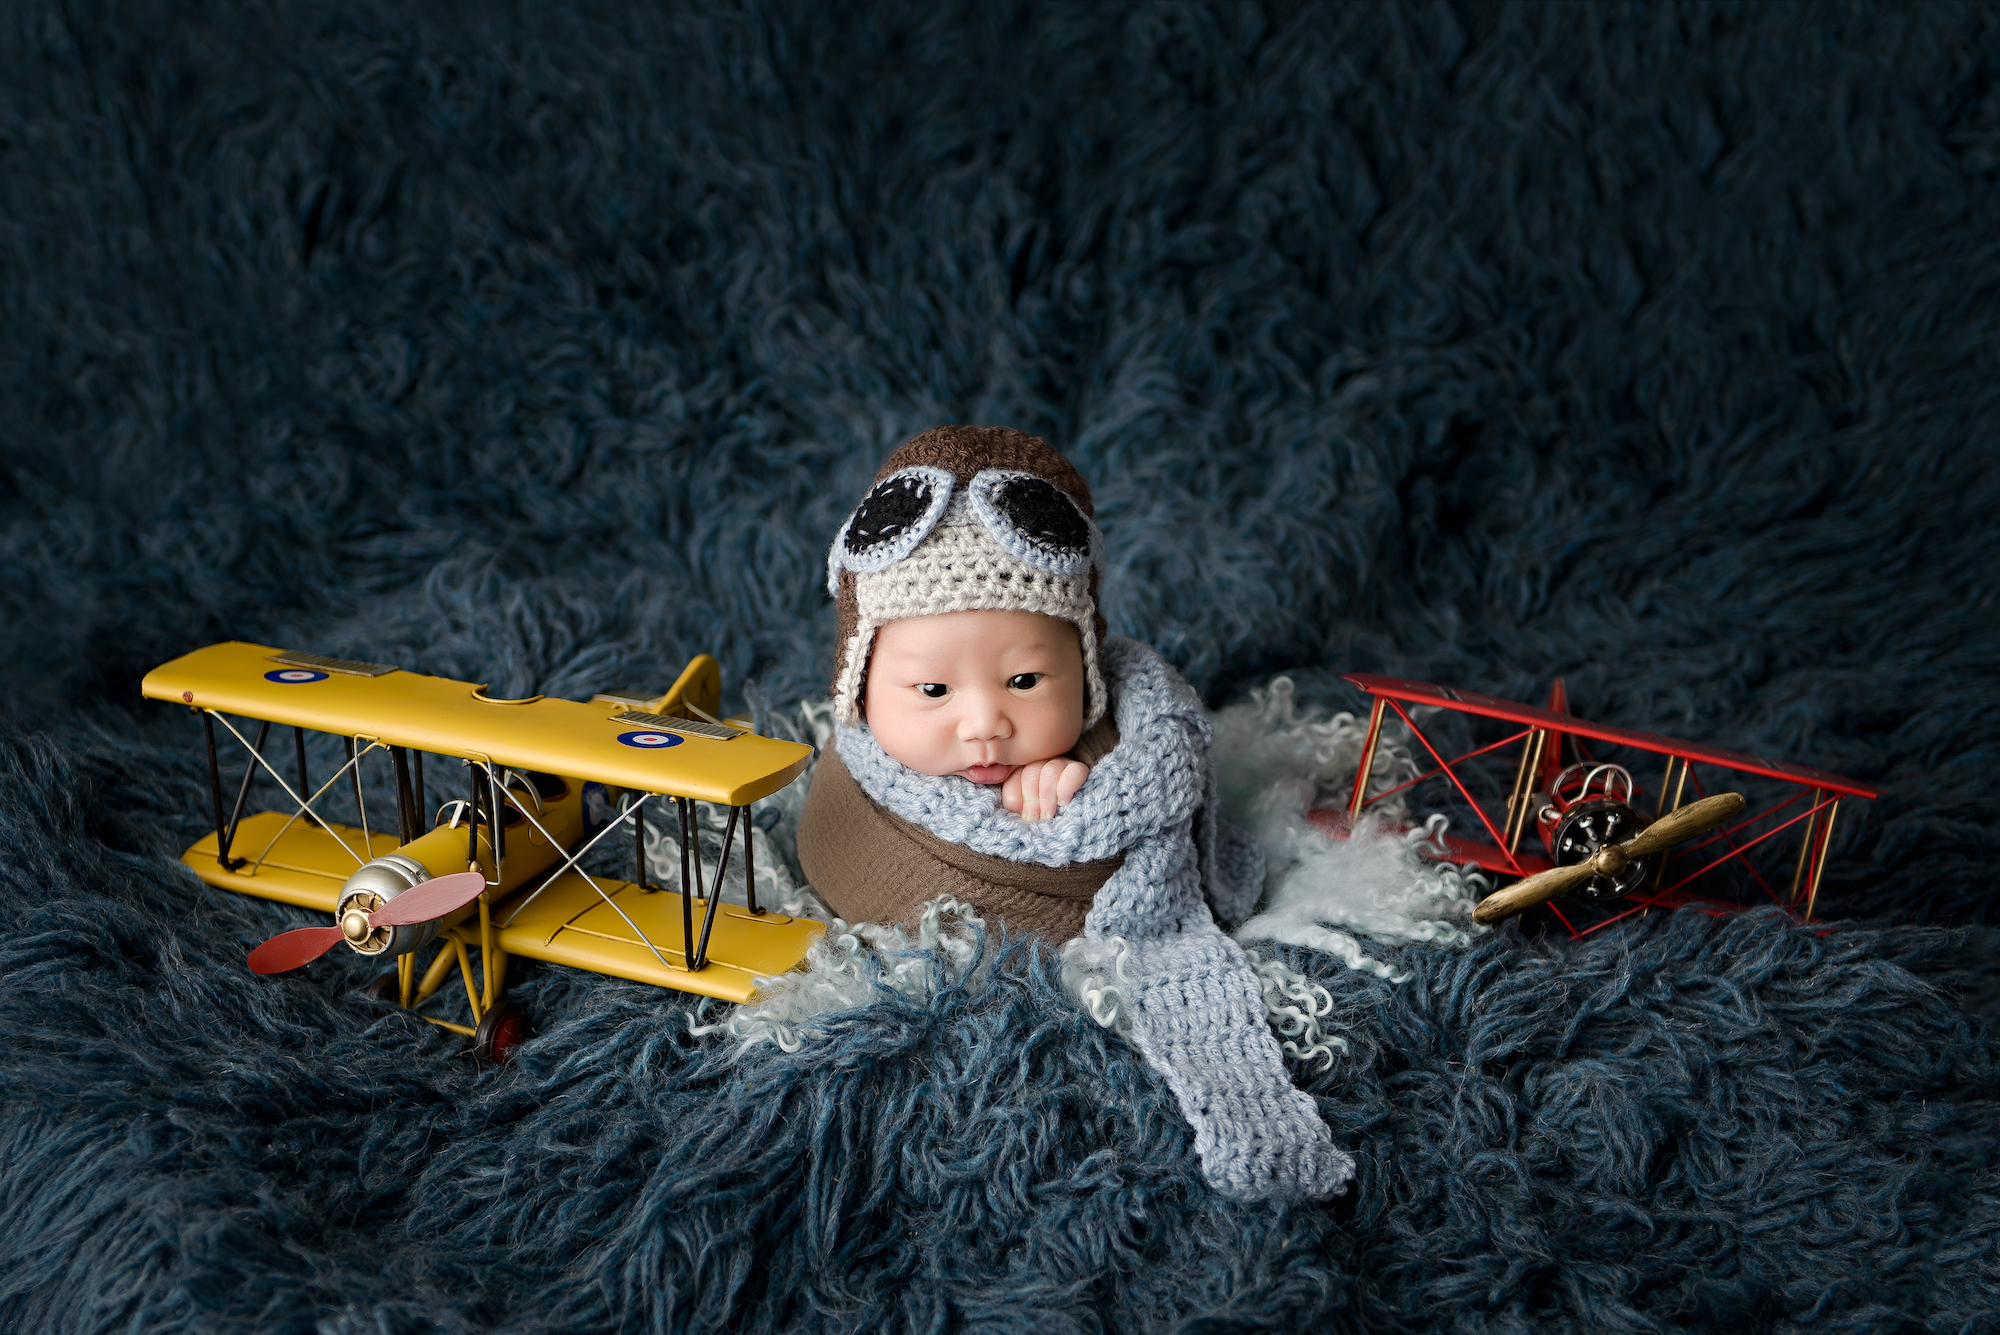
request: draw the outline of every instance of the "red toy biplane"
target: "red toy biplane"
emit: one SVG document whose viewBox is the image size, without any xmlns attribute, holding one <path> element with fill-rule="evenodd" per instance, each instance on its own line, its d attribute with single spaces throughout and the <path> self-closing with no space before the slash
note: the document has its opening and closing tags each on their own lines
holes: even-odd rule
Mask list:
<svg viewBox="0 0 2000 1335">
<path fill-rule="evenodd" d="M 1435 778 L 1446 780 L 1445 797 L 1474 820 L 1487 839 L 1441 836 L 1425 849 L 1436 860 L 1475 865 L 1501 877 L 1524 879 L 1483 899 L 1474 916 L 1487 922 L 1544 902 L 1573 937 L 1579 937 L 1653 908 L 1689 906 L 1720 914 L 1771 901 L 1808 921 L 1813 918 L 1840 805 L 1847 797 L 1874 799 L 1879 791 L 1835 774 L 1636 730 L 1594 724 L 1571 715 L 1560 679 L 1542 708 L 1424 683 L 1355 673 L 1344 678 L 1374 699 L 1348 808 L 1313 810 L 1309 818 L 1335 836 L 1345 836 L 1354 819 L 1384 799 Z M 1429 706 L 1511 726 L 1506 735 L 1448 758 L 1406 707 Z M 1435 766 L 1404 783 L 1371 792 L 1371 779 L 1386 717 L 1392 711 Z M 1665 758 L 1650 816 L 1629 766 L 1592 755 L 1590 744 Z M 1518 743 L 1513 780 L 1502 805 L 1475 795 L 1494 780 L 1480 770 Z M 1718 791 L 1723 771 L 1734 776 L 1727 783 L 1757 789 L 1757 802 Z M 1576 890 L 1569 914 L 1553 897 Z M 1523 847 L 1532 826 L 1539 849 Z M 1685 847 L 1672 846 L 1704 832 L 1707 837 Z"/>
</svg>

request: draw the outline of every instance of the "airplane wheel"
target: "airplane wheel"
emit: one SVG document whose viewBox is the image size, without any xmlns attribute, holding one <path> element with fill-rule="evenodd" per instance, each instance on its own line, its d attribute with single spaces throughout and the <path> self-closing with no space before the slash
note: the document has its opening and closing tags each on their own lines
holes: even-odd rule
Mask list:
<svg viewBox="0 0 2000 1335">
<path fill-rule="evenodd" d="M 372 999 L 393 1006 L 400 1005 L 401 993 L 399 974 L 395 971 L 390 971 L 375 978 L 362 989 L 364 994 Z"/>
<path fill-rule="evenodd" d="M 525 1010 L 515 1003 L 502 1002 L 491 1009 L 480 1023 L 476 1032 L 474 1054 L 480 1061 L 494 1065 L 503 1065 L 510 1061 L 520 1045 L 534 1035 L 534 1030 Z"/>
</svg>

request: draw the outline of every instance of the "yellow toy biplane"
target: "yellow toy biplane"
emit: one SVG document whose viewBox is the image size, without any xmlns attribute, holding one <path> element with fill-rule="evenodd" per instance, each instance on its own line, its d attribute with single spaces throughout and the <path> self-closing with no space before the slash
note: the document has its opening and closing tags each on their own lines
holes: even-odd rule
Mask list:
<svg viewBox="0 0 2000 1335">
<path fill-rule="evenodd" d="M 656 698 L 600 695 L 588 703 L 548 698 L 494 699 L 481 686 L 374 664 L 232 642 L 207 647 L 156 668 L 142 682 L 146 697 L 187 705 L 203 717 L 215 828 L 182 856 L 199 877 L 216 887 L 331 913 L 335 925 L 286 931 L 251 952 L 251 970 L 270 974 L 302 966 L 340 944 L 398 965 L 388 995 L 423 1020 L 471 1037 L 481 1058 L 502 1062 L 532 1030 L 522 1009 L 504 998 L 507 960 L 518 955 L 737 1002 L 749 997 L 757 978 L 796 968 L 821 925 L 758 906 L 750 804 L 785 787 L 806 768 L 811 747 L 757 735 L 739 720 L 720 719 L 721 668 L 706 654 L 693 659 L 670 690 Z M 643 811 L 657 797 L 672 803 L 682 853 L 678 891 L 647 881 Z M 360 766 L 376 752 L 386 753 L 396 795 L 394 831 L 371 829 Z M 424 756 L 461 761 L 472 791 L 425 820 Z M 598 844 L 629 825 L 637 866 L 630 882 L 586 873 L 580 860 Z M 728 809 L 714 885 L 704 887 L 697 837 L 697 801 Z M 347 762 L 315 788 L 307 772 L 306 731 L 343 737 Z M 474 1022 L 466 1026 L 420 1010 L 456 969 Z M 244 746 L 248 757 L 232 803 L 226 799 L 215 729 L 217 720 Z M 287 793 L 295 810 L 243 813 L 259 769 Z M 265 751 L 273 723 L 292 728 L 295 785 Z M 349 782 L 359 823 L 335 822 L 313 804 Z M 740 831 L 745 904 L 724 903 L 721 887 Z M 600 785 L 615 815 L 592 831 L 585 785 Z M 259 720 L 253 740 L 229 716 Z M 438 951 L 420 971 L 420 951 L 435 942 Z"/>
</svg>

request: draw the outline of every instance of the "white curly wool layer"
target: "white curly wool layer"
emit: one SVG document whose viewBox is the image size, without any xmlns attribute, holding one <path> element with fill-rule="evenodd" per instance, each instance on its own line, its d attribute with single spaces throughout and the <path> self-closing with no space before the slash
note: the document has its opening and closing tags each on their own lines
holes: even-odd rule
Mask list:
<svg viewBox="0 0 2000 1335">
<path fill-rule="evenodd" d="M 971 906 L 946 895 L 923 906 L 913 936 L 899 927 L 868 924 L 851 925 L 836 918 L 808 949 L 806 969 L 759 980 L 757 995 L 714 1022 L 690 1026 L 695 1035 L 724 1034 L 739 1040 L 739 1055 L 765 1043 L 795 1053 L 811 1039 L 814 1022 L 878 1000 L 884 988 L 914 999 L 925 999 L 941 987 L 967 982 L 985 960 L 980 937 L 985 922 Z"/>
<path fill-rule="evenodd" d="M 1222 817 L 1254 833 L 1265 855 L 1266 872 L 1260 909 L 1232 933 L 1239 942 L 1281 942 L 1315 948 L 1382 977 L 1400 978 L 1390 966 L 1367 955 L 1356 933 L 1390 944 L 1417 942 L 1461 946 L 1490 930 L 1472 922 L 1471 911 L 1485 878 L 1418 857 L 1418 849 L 1443 832 L 1442 816 L 1402 835 L 1383 828 L 1407 815 L 1398 798 L 1387 799 L 1381 816 L 1363 817 L 1347 840 L 1332 839 L 1305 816 L 1314 806 L 1345 802 L 1359 764 L 1366 723 L 1350 714 L 1298 709 L 1291 680 L 1282 676 L 1215 718 L 1214 753 Z M 1371 777 L 1371 792 L 1382 792 L 1416 776 L 1419 770 L 1402 741 L 1386 732 Z"/>
</svg>

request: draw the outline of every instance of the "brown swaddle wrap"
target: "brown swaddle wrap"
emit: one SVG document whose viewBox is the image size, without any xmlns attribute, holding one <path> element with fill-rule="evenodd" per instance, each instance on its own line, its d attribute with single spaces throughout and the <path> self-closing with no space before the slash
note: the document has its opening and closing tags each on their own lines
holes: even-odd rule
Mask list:
<svg viewBox="0 0 2000 1335">
<path fill-rule="evenodd" d="M 798 858 L 808 881 L 836 915 L 850 922 L 907 923 L 930 900 L 947 893 L 975 906 L 984 916 L 1004 920 L 1012 929 L 1035 931 L 1058 943 L 1080 935 L 1096 892 L 1124 860 L 1122 856 L 1057 868 L 1030 862 L 1015 862 L 978 852 L 942 838 L 881 808 L 856 784 L 829 741 L 816 765 L 798 833 Z M 1108 717 L 1090 731 L 1071 755 L 1092 765 L 1115 745 L 1117 734 Z"/>
</svg>

